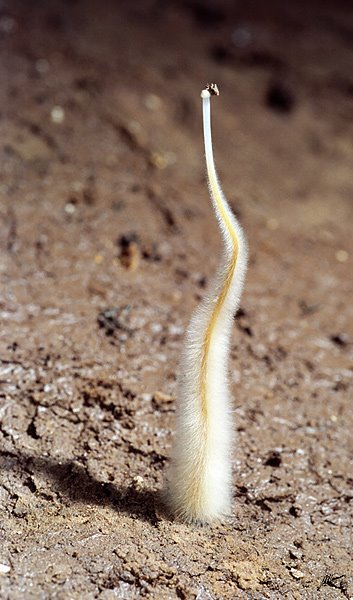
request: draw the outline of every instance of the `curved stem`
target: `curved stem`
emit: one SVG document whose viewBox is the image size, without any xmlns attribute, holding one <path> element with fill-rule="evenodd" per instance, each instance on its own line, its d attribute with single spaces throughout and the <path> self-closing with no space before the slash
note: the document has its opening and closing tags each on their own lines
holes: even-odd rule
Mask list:
<svg viewBox="0 0 353 600">
<path fill-rule="evenodd" d="M 209 189 L 213 205 L 225 244 L 225 251 L 220 264 L 215 283 L 192 317 L 185 339 L 180 366 L 176 434 L 171 468 L 168 499 L 175 513 L 185 521 L 210 522 L 229 512 L 232 494 L 231 477 L 231 404 L 227 380 L 227 366 L 229 354 L 229 345 L 234 315 L 238 306 L 246 269 L 247 251 L 244 235 L 223 194 L 217 177 L 213 156 L 211 130 L 210 97 L 212 93 L 217 95 L 218 89 L 213 85 L 202 91 L 204 138 Z"/>
</svg>

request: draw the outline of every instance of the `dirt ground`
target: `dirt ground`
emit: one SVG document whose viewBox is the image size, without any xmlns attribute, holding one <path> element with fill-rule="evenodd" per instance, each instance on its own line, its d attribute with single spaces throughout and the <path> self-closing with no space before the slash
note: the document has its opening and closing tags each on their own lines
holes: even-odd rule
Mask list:
<svg viewBox="0 0 353 600">
<path fill-rule="evenodd" d="M 353 597 L 352 537 L 353 241 L 353 13 L 350 3 L 298 2 L 209 3 L 192 0 L 169 2 L 30 1 L 2 0 L 0 7 L 0 152 L 0 244 L 1 248 L 0 415 L 0 600 L 152 598 L 161 599 L 335 599 Z M 214 148 L 223 189 L 246 231 L 250 248 L 250 264 L 241 308 L 235 320 L 230 369 L 234 402 L 234 511 L 226 522 L 202 529 L 173 521 L 159 498 L 172 442 L 178 357 L 186 324 L 217 266 L 221 244 L 207 193 L 202 143 L 200 91 L 206 82 L 216 80 L 222 93 L 213 103 Z"/>
</svg>

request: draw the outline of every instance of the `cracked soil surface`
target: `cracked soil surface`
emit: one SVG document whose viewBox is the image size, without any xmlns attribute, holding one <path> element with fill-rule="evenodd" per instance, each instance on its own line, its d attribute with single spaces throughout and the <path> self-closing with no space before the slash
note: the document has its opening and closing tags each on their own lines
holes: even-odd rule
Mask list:
<svg viewBox="0 0 353 600">
<path fill-rule="evenodd" d="M 0 7 L 1 84 L 0 91 L 0 319 L 0 596 L 2 600 L 155 599 L 329 599 L 353 597 L 352 539 L 353 235 L 353 17 L 349 2 L 239 3 L 157 2 L 35 1 L 3 0 Z M 249 270 L 241 307 L 235 319 L 230 365 L 234 405 L 234 510 L 228 521 L 204 529 L 175 522 L 165 511 L 159 495 L 169 458 L 174 422 L 177 365 L 183 332 L 216 267 L 221 243 L 206 191 L 199 92 L 210 79 L 217 81 L 222 93 L 213 106 L 215 156 L 224 191 L 246 230 L 250 248 Z"/>
</svg>

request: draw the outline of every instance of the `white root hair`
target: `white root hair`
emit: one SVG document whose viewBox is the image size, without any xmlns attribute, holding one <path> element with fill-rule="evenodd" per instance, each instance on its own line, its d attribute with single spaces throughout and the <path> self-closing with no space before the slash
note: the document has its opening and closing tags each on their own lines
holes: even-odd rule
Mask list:
<svg viewBox="0 0 353 600">
<path fill-rule="evenodd" d="M 228 360 L 232 327 L 235 313 L 238 308 L 247 265 L 247 246 L 242 229 L 230 208 L 220 186 L 214 164 L 211 131 L 211 96 L 219 94 L 217 86 L 211 83 L 202 91 L 203 125 L 205 151 L 209 190 L 213 206 L 220 228 L 224 244 L 224 252 L 214 282 L 205 298 L 198 307 L 193 315 L 185 337 L 181 358 L 177 404 L 176 431 L 170 471 L 168 477 L 167 494 L 169 506 L 177 517 L 187 522 L 210 523 L 229 514 L 231 509 L 232 491 L 231 439 L 232 435 L 231 401 L 228 383 Z"/>
</svg>

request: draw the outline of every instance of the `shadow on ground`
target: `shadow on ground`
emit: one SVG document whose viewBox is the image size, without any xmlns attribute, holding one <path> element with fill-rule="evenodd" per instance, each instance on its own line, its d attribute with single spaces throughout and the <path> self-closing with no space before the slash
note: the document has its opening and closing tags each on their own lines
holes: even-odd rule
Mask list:
<svg viewBox="0 0 353 600">
<path fill-rule="evenodd" d="M 20 469 L 25 471 L 28 476 L 24 483 L 33 493 L 37 492 L 35 482 L 31 479 L 31 475 L 40 473 L 45 475 L 52 484 L 54 490 L 64 501 L 73 502 L 81 502 L 89 504 L 96 504 L 102 506 L 112 506 L 118 511 L 147 522 L 155 527 L 160 519 L 157 515 L 164 514 L 160 490 L 138 489 L 132 486 L 126 486 L 118 487 L 111 483 L 97 481 L 78 460 L 57 461 L 51 458 L 43 457 L 36 457 L 20 452 L 15 453 L 1 452 L 0 456 L 12 459 L 1 466 L 3 470 Z"/>
</svg>

